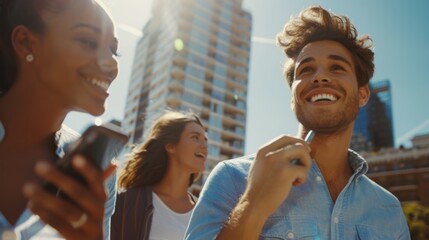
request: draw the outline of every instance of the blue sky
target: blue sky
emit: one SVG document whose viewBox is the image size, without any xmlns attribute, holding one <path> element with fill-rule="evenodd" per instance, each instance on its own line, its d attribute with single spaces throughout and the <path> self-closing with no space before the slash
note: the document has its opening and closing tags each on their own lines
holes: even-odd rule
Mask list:
<svg viewBox="0 0 429 240">
<path fill-rule="evenodd" d="M 429 89 L 429 26 L 429 1 L 423 0 L 404 1 L 400 0 L 364 0 L 354 1 L 332 0 L 315 1 L 299 0 L 244 0 L 243 7 L 252 13 L 253 17 L 251 56 L 250 63 L 245 153 L 253 153 L 260 145 L 281 134 L 296 135 L 298 124 L 293 113 L 290 109 L 290 91 L 282 76 L 281 66 L 285 59 L 279 47 L 274 44 L 274 38 L 291 16 L 310 5 L 317 4 L 336 13 L 348 16 L 357 28 L 359 35 L 368 34 L 372 37 L 374 44 L 376 69 L 372 82 L 387 79 L 391 80 L 395 143 L 410 146 L 409 139 L 417 134 L 429 133 L 429 107 L 425 98 Z M 118 25 L 120 61 L 120 74 L 110 89 L 110 96 L 107 102 L 107 112 L 100 117 L 106 121 L 113 118 L 122 120 L 132 62 L 139 31 L 150 17 L 152 0 L 106 0 Z M 66 119 L 65 123 L 80 132 L 93 122 L 94 117 L 81 113 L 72 113 Z"/>
</svg>

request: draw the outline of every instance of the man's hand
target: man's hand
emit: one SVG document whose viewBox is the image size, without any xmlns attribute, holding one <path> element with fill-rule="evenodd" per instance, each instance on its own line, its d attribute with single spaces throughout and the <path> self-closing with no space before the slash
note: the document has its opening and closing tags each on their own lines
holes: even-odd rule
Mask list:
<svg viewBox="0 0 429 240">
<path fill-rule="evenodd" d="M 246 190 L 233 210 L 228 220 L 225 224 L 217 239 L 244 239 L 248 240 L 255 239 L 259 239 L 260 234 L 267 218 L 274 213 L 288 196 L 292 186 L 301 184 L 305 182 L 308 170 L 311 165 L 310 149 L 308 144 L 301 139 L 288 136 L 280 136 L 263 146 L 259 149 L 249 171 Z M 295 165 L 290 162 L 295 159 L 300 159 L 301 165 Z"/>
<path fill-rule="evenodd" d="M 301 184 L 305 182 L 308 170 L 311 165 L 310 149 L 308 144 L 301 139 L 283 135 L 273 140 L 260 148 L 256 154 L 256 157 L 250 169 L 248 178 L 247 187 L 242 199 L 250 202 L 258 212 L 256 213 L 258 216 L 267 217 L 273 213 L 287 197 L 292 187 L 292 186 Z M 290 162 L 295 159 L 300 159 L 302 165 L 295 165 Z"/>
</svg>

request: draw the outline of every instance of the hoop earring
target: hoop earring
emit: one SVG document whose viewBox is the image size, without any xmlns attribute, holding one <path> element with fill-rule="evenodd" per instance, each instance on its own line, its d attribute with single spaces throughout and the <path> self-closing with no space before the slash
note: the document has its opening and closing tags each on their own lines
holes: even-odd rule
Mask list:
<svg viewBox="0 0 429 240">
<path fill-rule="evenodd" d="M 28 54 L 26 57 L 26 61 L 29 62 L 33 62 L 34 60 L 34 56 L 32 54 Z"/>
</svg>

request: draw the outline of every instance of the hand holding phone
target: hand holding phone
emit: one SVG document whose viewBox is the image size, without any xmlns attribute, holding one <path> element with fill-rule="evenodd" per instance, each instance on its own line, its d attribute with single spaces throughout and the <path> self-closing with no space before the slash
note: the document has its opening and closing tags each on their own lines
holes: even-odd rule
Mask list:
<svg viewBox="0 0 429 240">
<path fill-rule="evenodd" d="M 55 167 L 62 172 L 72 177 L 82 183 L 87 184 L 85 179 L 71 166 L 71 161 L 77 154 L 82 155 L 94 166 L 101 171 L 105 170 L 109 165 L 112 159 L 118 155 L 128 140 L 128 137 L 123 133 L 121 131 L 119 127 L 111 123 L 106 123 L 102 125 L 94 125 L 89 127 L 82 135 L 79 139 L 71 144 L 66 151 L 64 157 L 58 160 Z M 48 182 L 44 184 L 44 188 L 48 191 L 58 195 L 64 196 L 56 186 Z"/>
</svg>

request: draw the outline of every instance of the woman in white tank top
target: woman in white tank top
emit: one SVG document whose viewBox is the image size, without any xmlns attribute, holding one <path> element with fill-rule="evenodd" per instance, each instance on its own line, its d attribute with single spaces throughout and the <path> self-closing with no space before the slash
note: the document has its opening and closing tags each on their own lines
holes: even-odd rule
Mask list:
<svg viewBox="0 0 429 240">
<path fill-rule="evenodd" d="M 169 111 L 160 117 L 154 124 L 144 143 L 135 149 L 125 164 L 124 170 L 120 173 L 119 182 L 119 189 L 125 189 L 124 193 L 119 194 L 114 216 L 112 218 L 112 239 L 124 239 L 128 236 L 134 239 L 166 240 L 173 239 L 183 239 L 195 202 L 194 197 L 188 191 L 189 186 L 196 180 L 205 168 L 205 162 L 208 152 L 206 135 L 202 124 L 198 116 L 192 113 L 185 113 Z M 145 206 L 139 207 L 134 212 L 142 212 L 144 224 L 132 222 L 135 218 L 124 212 L 132 212 L 132 207 L 142 203 L 134 199 L 147 194 L 152 196 L 145 196 L 149 203 Z M 127 225 L 139 226 L 134 228 Z"/>
</svg>

